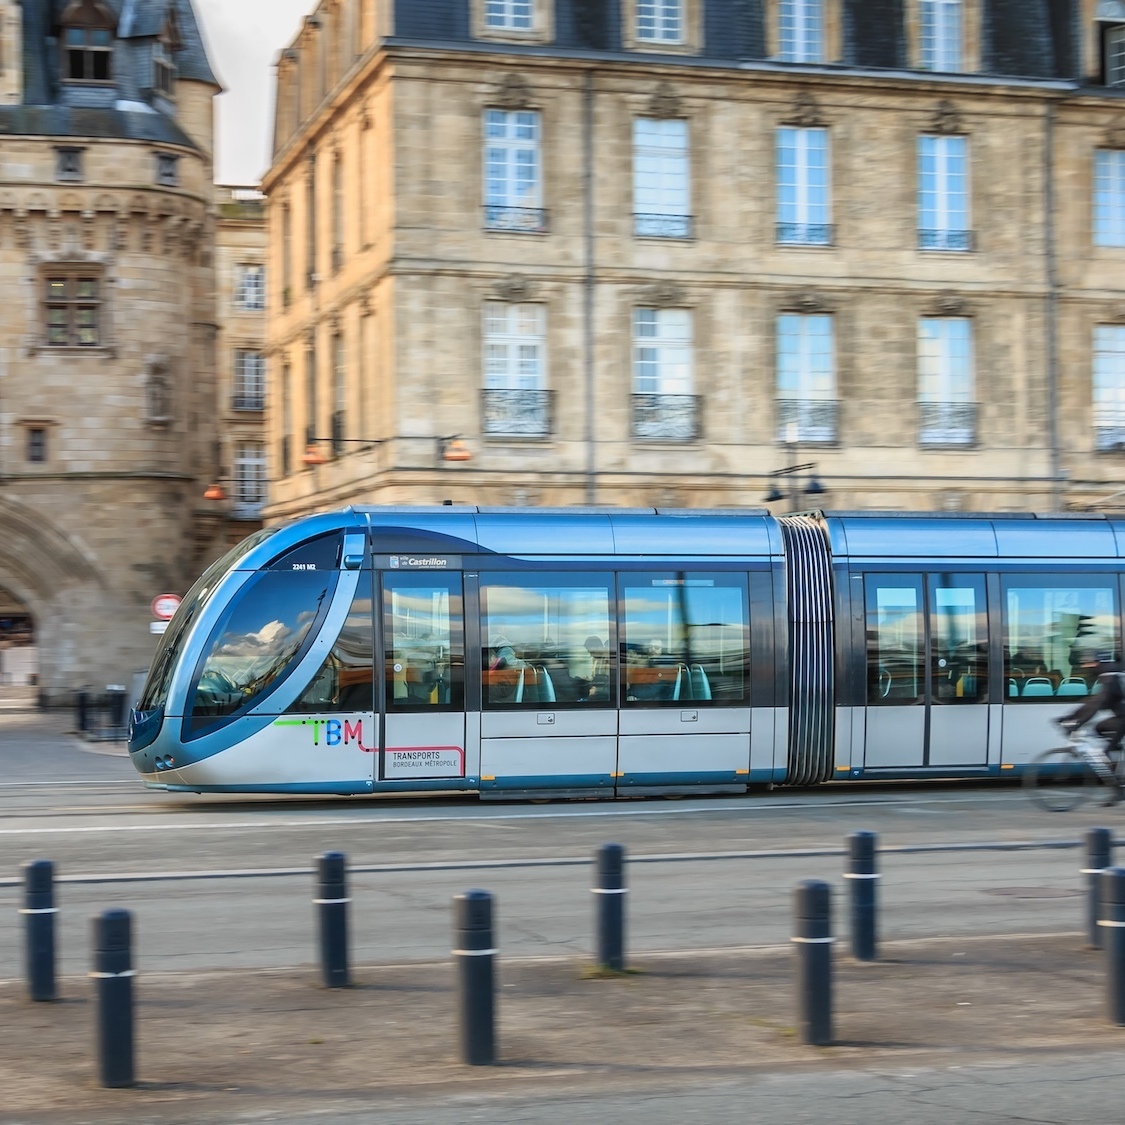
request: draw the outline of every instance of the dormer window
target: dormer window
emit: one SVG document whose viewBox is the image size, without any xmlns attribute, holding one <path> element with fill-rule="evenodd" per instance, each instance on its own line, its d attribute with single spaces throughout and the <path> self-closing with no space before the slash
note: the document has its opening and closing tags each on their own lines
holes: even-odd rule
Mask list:
<svg viewBox="0 0 1125 1125">
<path fill-rule="evenodd" d="M 61 69 L 64 82 L 107 83 L 113 80 L 112 59 L 117 21 L 115 14 L 103 0 L 71 0 L 60 16 Z"/>
<path fill-rule="evenodd" d="M 526 31 L 532 30 L 532 0 L 486 0 L 485 13 L 485 24 L 488 29 Z"/>
<path fill-rule="evenodd" d="M 172 51 L 169 44 L 163 38 L 153 43 L 153 89 L 166 97 L 171 99 L 176 73 L 176 68 Z"/>
<path fill-rule="evenodd" d="M 1104 85 L 1114 87 L 1125 87 L 1125 0 L 1099 0 L 1097 11 L 1097 18 L 1100 35 L 1101 59 Z"/>
</svg>

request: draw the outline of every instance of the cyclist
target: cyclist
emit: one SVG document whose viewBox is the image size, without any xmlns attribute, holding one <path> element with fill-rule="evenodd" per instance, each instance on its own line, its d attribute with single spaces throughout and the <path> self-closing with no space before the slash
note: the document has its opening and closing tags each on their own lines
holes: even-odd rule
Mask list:
<svg viewBox="0 0 1125 1125">
<path fill-rule="evenodd" d="M 1105 752 L 1107 756 L 1118 754 L 1122 748 L 1122 741 L 1125 736 L 1125 673 L 1113 659 L 1113 654 L 1101 652 L 1094 659 L 1085 661 L 1083 667 L 1096 671 L 1096 680 L 1089 696 L 1077 709 L 1059 720 L 1059 725 L 1069 733 L 1076 731 L 1102 711 L 1109 711 L 1110 715 L 1097 722 L 1094 729 L 1106 741 Z M 1112 790 L 1104 804 L 1111 805 L 1120 802 L 1125 796 L 1125 790 L 1115 770 L 1112 775 Z"/>
</svg>

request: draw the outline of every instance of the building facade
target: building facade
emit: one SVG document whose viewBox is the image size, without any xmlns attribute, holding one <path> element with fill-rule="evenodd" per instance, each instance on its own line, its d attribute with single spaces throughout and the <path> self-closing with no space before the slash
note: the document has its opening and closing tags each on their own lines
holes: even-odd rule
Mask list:
<svg viewBox="0 0 1125 1125">
<path fill-rule="evenodd" d="M 790 507 L 1028 510 L 1119 506 L 1125 434 L 1125 4 L 1115 0 L 396 0 L 322 0 L 278 62 L 274 162 L 263 187 L 269 198 L 269 300 L 271 519 L 349 502 L 757 506 L 768 492 Z"/>
<path fill-rule="evenodd" d="M 155 644 L 151 603 L 160 593 L 183 593 L 223 538 L 222 524 L 201 496 L 216 468 L 214 219 L 212 180 L 212 100 L 218 90 L 189 0 L 2 0 L 0 12 L 0 392 L 0 605 L 9 619 L 32 626 L 38 650 L 38 683 L 44 703 L 67 702 L 75 689 L 131 683 L 148 666 Z"/>
</svg>

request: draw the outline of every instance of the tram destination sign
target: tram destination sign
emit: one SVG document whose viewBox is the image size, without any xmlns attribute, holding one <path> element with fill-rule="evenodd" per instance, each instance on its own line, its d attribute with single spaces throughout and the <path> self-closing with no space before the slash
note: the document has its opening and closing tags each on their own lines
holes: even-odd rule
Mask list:
<svg viewBox="0 0 1125 1125">
<path fill-rule="evenodd" d="M 463 558 L 459 555 L 453 556 L 422 553 L 410 554 L 376 555 L 376 569 L 428 571 L 461 570 Z"/>
</svg>

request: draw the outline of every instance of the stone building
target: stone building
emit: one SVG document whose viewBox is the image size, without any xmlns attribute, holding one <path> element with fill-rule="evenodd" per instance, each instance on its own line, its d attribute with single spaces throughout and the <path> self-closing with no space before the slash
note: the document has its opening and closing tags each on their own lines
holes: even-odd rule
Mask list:
<svg viewBox="0 0 1125 1125">
<path fill-rule="evenodd" d="M 269 198 L 270 276 L 268 348 L 277 382 L 269 413 L 272 519 L 352 501 L 721 506 L 759 504 L 767 491 L 793 506 L 1038 510 L 1120 504 L 1125 424 L 1125 3 L 1120 0 L 396 0 L 322 0 L 278 60 L 274 162 L 263 186 Z"/>
<path fill-rule="evenodd" d="M 219 474 L 204 497 L 213 497 L 219 512 L 226 514 L 228 541 L 236 542 L 260 525 L 267 494 L 267 473 L 264 422 L 267 381 L 264 350 L 265 334 L 265 264 L 266 248 L 264 196 L 254 187 L 217 186 L 216 191 L 215 260 L 218 335 L 217 360 L 220 435 Z"/>
<path fill-rule="evenodd" d="M 38 676 L 45 702 L 65 702 L 77 687 L 129 682 L 149 665 L 155 642 L 150 604 L 161 593 L 183 593 L 224 536 L 222 523 L 201 496 L 216 468 L 214 240 L 212 189 L 212 101 L 218 90 L 189 0 L 0 0 L 0 466 L 0 605 L 7 616 L 33 622 L 39 650 Z"/>
</svg>

